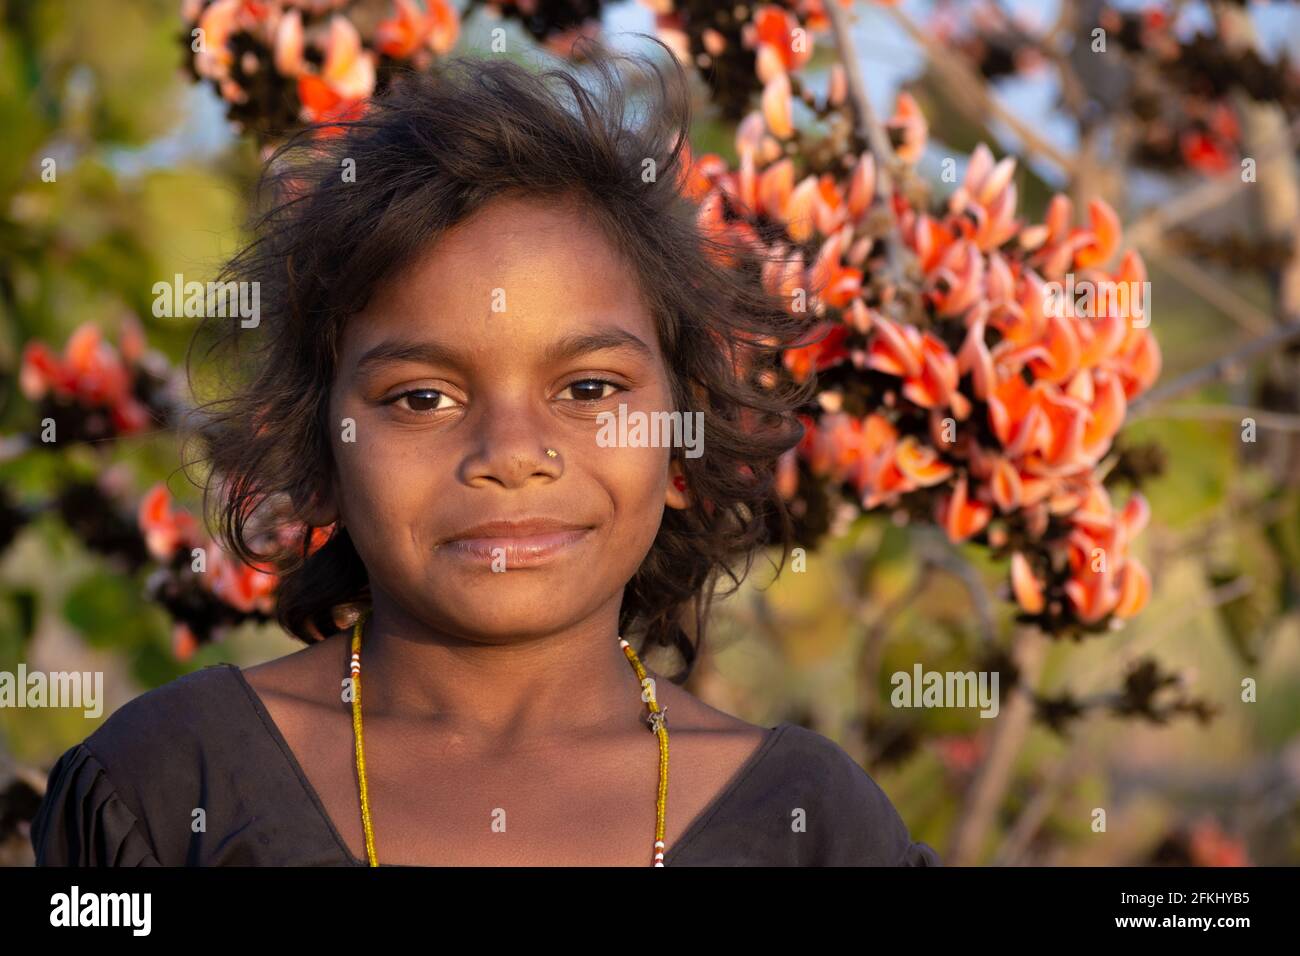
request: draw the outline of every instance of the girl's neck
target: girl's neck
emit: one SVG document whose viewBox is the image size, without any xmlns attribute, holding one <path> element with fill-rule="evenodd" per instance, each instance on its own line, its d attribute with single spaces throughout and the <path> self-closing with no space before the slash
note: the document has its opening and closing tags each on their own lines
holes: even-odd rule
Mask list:
<svg viewBox="0 0 1300 956">
<path fill-rule="evenodd" d="M 618 642 L 617 605 L 561 631 L 490 643 L 434 631 L 390 605 L 377 602 L 363 628 L 361 652 L 365 719 L 431 722 L 460 739 L 466 751 L 511 749 L 547 738 L 626 732 L 644 724 L 645 708 L 638 679 Z"/>
</svg>

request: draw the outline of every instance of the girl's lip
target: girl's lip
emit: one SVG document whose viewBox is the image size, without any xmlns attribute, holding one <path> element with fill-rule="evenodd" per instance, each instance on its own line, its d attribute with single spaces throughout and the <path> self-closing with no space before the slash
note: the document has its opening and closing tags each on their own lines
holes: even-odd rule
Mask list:
<svg viewBox="0 0 1300 956">
<path fill-rule="evenodd" d="M 441 549 L 452 555 L 464 558 L 476 563 L 490 564 L 503 558 L 505 570 L 539 565 L 565 552 L 585 540 L 591 529 L 570 529 L 529 535 L 463 538 L 443 543 Z"/>
</svg>

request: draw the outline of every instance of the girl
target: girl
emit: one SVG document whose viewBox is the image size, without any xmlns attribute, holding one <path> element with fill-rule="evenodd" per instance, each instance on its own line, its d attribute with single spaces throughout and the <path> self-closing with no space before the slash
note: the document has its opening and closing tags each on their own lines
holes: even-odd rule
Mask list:
<svg viewBox="0 0 1300 956">
<path fill-rule="evenodd" d="M 563 70 L 537 75 L 506 60 L 447 60 L 435 74 L 401 76 L 361 119 L 293 137 L 267 165 L 276 200 L 222 279 L 259 283 L 261 318 L 204 322 L 233 358 L 234 383 L 196 430 L 211 466 L 203 502 L 217 501 L 222 543 L 245 560 L 277 562 L 279 623 L 308 646 L 260 666 L 212 665 L 138 697 L 58 760 L 31 834 L 39 863 L 110 865 L 934 865 L 933 849 L 914 842 L 884 793 L 837 743 L 789 722 L 759 727 L 712 708 L 682 689 L 703 638 L 710 596 L 723 575 L 738 585 L 773 530 L 788 547 L 790 526 L 774 488 L 775 463 L 802 435 L 795 413 L 812 392 L 778 375 L 781 353 L 807 330 L 760 281 L 760 263 L 700 231 L 686 187 L 690 107 L 685 75 L 593 48 L 594 91 Z M 254 532 L 278 521 L 330 532 L 325 545 L 261 553 L 252 547 Z M 647 65 L 649 104 L 643 123 L 630 122 L 617 59 Z M 642 665 L 641 653 L 659 649 L 681 661 L 671 678 Z M 684 448 L 685 418 L 703 423 L 702 441 Z"/>
</svg>

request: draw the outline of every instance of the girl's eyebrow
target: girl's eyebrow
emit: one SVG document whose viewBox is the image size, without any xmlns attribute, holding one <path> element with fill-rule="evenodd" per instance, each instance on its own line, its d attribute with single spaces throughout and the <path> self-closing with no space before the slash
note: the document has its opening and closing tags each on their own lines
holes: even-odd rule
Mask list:
<svg viewBox="0 0 1300 956">
<path fill-rule="evenodd" d="M 438 343 L 431 341 L 386 340 L 367 351 L 356 363 L 354 374 L 358 377 L 362 377 L 370 371 L 386 365 L 397 364 L 406 362 L 448 366 L 461 368 L 460 360 L 457 352 Z"/>
<path fill-rule="evenodd" d="M 548 363 L 554 363 L 577 357 L 591 352 L 609 350 L 627 351 L 647 360 L 654 361 L 655 353 L 644 341 L 629 331 L 619 328 L 609 328 L 591 332 L 574 332 L 562 337 L 554 342 L 544 350 L 544 360 Z"/>
<path fill-rule="evenodd" d="M 458 350 L 433 341 L 386 340 L 367 351 L 356 363 L 355 374 L 359 377 L 371 369 L 385 365 L 406 362 L 440 365 L 462 369 L 469 364 Z M 590 332 L 575 332 L 564 336 L 549 344 L 543 352 L 543 362 L 552 364 L 597 351 L 614 350 L 629 352 L 647 360 L 654 361 L 655 353 L 642 339 L 625 329 L 611 328 Z"/>
</svg>

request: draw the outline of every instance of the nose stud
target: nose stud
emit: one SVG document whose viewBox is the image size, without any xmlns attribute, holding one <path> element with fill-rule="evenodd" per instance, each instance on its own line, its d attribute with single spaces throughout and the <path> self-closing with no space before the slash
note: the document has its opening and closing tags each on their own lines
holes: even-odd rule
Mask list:
<svg viewBox="0 0 1300 956">
<path fill-rule="evenodd" d="M 550 458 L 555 458 L 558 456 L 558 452 L 551 448 L 547 448 L 545 454 Z"/>
</svg>

